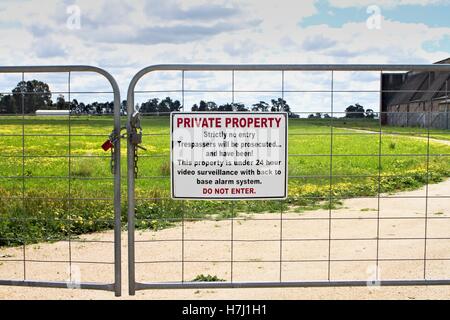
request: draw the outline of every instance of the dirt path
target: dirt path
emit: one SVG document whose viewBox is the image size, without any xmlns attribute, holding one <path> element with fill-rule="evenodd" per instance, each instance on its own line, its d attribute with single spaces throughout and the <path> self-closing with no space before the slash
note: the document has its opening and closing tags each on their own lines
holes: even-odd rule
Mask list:
<svg viewBox="0 0 450 320">
<path fill-rule="evenodd" d="M 403 134 L 387 133 L 383 133 L 383 136 L 387 136 L 404 137 L 411 139 L 416 139 L 421 140 L 426 142 L 428 141 L 428 137 L 414 136 L 408 136 Z M 359 132 L 364 133 L 368 133 L 379 134 L 379 132 L 375 131 L 365 130 L 361 129 L 341 128 L 339 128 L 349 131 Z M 450 140 L 444 140 L 432 138 L 429 138 L 430 142 L 438 143 L 440 144 L 449 145 L 450 147 Z"/>
<path fill-rule="evenodd" d="M 433 240 L 429 238 L 450 238 L 450 218 L 450 204 L 448 200 L 429 198 L 427 209 L 425 198 L 411 198 L 425 196 L 426 188 L 414 191 L 397 193 L 396 198 L 380 199 L 380 223 L 375 219 L 378 215 L 378 199 L 350 199 L 344 201 L 343 208 L 332 211 L 331 236 L 331 258 L 335 260 L 370 260 L 379 255 L 380 259 L 413 259 L 409 261 L 385 261 L 380 263 L 380 273 L 382 279 L 421 278 L 424 272 L 425 216 L 429 217 L 427 225 L 427 259 L 448 259 L 444 261 L 430 260 L 427 264 L 427 278 L 450 278 L 450 240 Z M 298 280 L 327 280 L 328 270 L 329 240 L 329 210 L 321 210 L 301 213 L 283 213 L 283 243 L 280 247 L 280 215 L 271 213 L 243 216 L 233 221 L 233 234 L 235 241 L 233 245 L 233 255 L 235 262 L 233 266 L 233 280 L 238 281 L 278 281 L 281 267 L 283 281 Z M 186 290 L 157 290 L 138 292 L 136 299 L 307 299 L 450 299 L 450 286 L 442 287 L 343 288 Z M 211 261 L 206 263 L 188 262 L 184 264 L 185 280 L 191 280 L 200 274 L 210 274 L 226 280 L 230 280 L 231 266 L 229 262 L 231 255 L 231 221 L 200 221 L 185 223 L 185 239 L 184 252 L 186 261 L 200 260 Z M 178 226 L 157 232 L 136 232 L 137 243 L 136 248 L 136 259 L 142 263 L 154 260 L 177 261 L 181 259 L 181 241 L 160 241 L 181 239 L 182 227 Z M 0 287 L 0 299 L 112 299 L 114 294 L 106 292 L 32 288 Z M 182 264 L 177 262 L 160 264 L 137 264 L 137 281 L 181 281 Z M 331 278 L 368 280 L 373 272 L 374 261 L 331 262 Z M 112 261 L 113 248 L 111 243 L 72 243 L 72 259 L 78 261 Z M 27 279 L 65 281 L 68 277 L 68 265 L 63 263 L 35 263 L 27 262 Z M 23 279 L 23 262 L 10 262 L 22 259 L 23 251 L 19 248 L 0 249 L 0 276 L 7 279 Z M 67 260 L 68 243 L 29 245 L 26 251 L 27 259 L 44 261 Z M 73 268 L 85 282 L 100 281 L 112 281 L 112 265 L 96 265 L 76 263 Z M 429 186 L 428 192 L 430 196 L 450 196 L 450 179 L 442 183 Z M 124 299 L 133 298 L 127 296 L 126 232 L 122 238 Z M 84 240 L 112 241 L 112 231 L 98 234 L 82 236 Z M 301 260 L 325 260 L 325 262 L 292 262 Z M 376 242 L 377 230 L 383 240 Z M 284 262 L 280 266 L 280 248 Z M 199 240 L 217 240 L 209 242 Z M 250 240 L 266 240 L 260 242 Z"/>
</svg>

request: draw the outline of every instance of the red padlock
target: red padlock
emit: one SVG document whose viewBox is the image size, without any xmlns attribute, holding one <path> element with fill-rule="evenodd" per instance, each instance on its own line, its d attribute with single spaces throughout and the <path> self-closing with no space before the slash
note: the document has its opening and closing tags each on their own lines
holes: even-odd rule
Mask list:
<svg viewBox="0 0 450 320">
<path fill-rule="evenodd" d="M 113 148 L 113 144 L 111 140 L 107 140 L 102 146 L 102 148 L 104 151 L 108 151 L 109 150 L 112 148 Z"/>
</svg>

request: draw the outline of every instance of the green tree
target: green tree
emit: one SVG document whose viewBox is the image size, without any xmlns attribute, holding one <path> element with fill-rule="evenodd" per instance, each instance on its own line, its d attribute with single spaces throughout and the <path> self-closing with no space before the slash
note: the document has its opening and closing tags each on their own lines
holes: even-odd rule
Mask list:
<svg viewBox="0 0 450 320">
<path fill-rule="evenodd" d="M 218 111 L 221 112 L 232 112 L 233 110 L 233 105 L 229 103 L 225 103 L 227 104 L 220 105 L 218 108 Z"/>
<path fill-rule="evenodd" d="M 214 111 L 212 112 L 218 111 L 218 107 L 216 103 L 211 101 L 207 102 L 207 105 L 208 111 Z"/>
<path fill-rule="evenodd" d="M 374 110 L 372 109 L 367 109 L 365 112 L 365 117 L 369 119 L 374 119 L 376 115 L 375 114 Z"/>
<path fill-rule="evenodd" d="M 269 109 L 269 104 L 263 101 L 260 101 L 260 102 L 253 105 L 252 111 L 261 112 L 267 112 Z"/>
<path fill-rule="evenodd" d="M 67 106 L 64 95 L 60 94 L 57 99 L 56 105 L 56 109 L 59 110 L 63 110 L 67 109 Z"/>
<path fill-rule="evenodd" d="M 203 112 L 208 111 L 208 105 L 205 101 L 201 100 L 199 104 L 198 111 Z"/>
<path fill-rule="evenodd" d="M 82 110 L 79 108 L 79 104 L 77 100 L 75 98 L 70 104 L 70 112 L 76 114 L 82 114 L 84 110 Z"/>
<path fill-rule="evenodd" d="M 231 104 L 233 109 L 234 110 L 238 112 L 248 112 L 249 110 L 244 104 L 240 103 L 233 103 Z"/>
<path fill-rule="evenodd" d="M 170 107 L 172 112 L 177 112 L 179 111 L 184 107 L 180 104 L 182 103 L 178 100 L 176 100 L 172 102 L 171 107 Z"/>
<path fill-rule="evenodd" d="M 0 113 L 7 114 L 17 114 L 22 112 L 21 110 L 16 103 L 12 95 L 1 95 L 0 98 Z"/>
<path fill-rule="evenodd" d="M 97 102 L 93 102 L 90 106 L 94 111 L 97 114 L 101 114 L 103 113 L 102 106 Z"/>
<path fill-rule="evenodd" d="M 37 110 L 42 109 L 46 109 L 51 108 L 52 104 L 51 96 L 51 92 L 49 87 L 46 83 L 36 80 L 30 81 L 22 81 L 18 83 L 16 87 L 12 90 L 13 96 L 16 104 L 21 106 L 23 101 L 24 108 L 24 112 L 27 114 L 33 113 Z"/>
<path fill-rule="evenodd" d="M 364 118 L 365 116 L 365 112 L 364 107 L 357 103 L 355 105 L 351 105 L 347 107 L 345 111 L 346 115 L 345 117 L 348 118 Z"/>
<path fill-rule="evenodd" d="M 271 110 L 273 112 L 286 112 L 290 113 L 290 107 L 284 99 L 280 98 L 276 99 L 272 99 L 271 101 L 272 105 Z"/>
<path fill-rule="evenodd" d="M 121 115 L 126 115 L 127 113 L 127 100 L 123 100 L 121 104 L 120 111 Z"/>
<path fill-rule="evenodd" d="M 88 104 L 86 106 L 86 104 L 82 102 L 80 103 L 79 103 L 78 107 L 81 112 L 82 113 L 87 114 L 92 113 L 90 112 L 94 110 L 94 108 L 93 110 L 92 105 Z"/>
<path fill-rule="evenodd" d="M 307 119 L 322 119 L 322 114 L 318 112 L 319 113 L 311 114 L 307 117 L 309 118 Z"/>
<path fill-rule="evenodd" d="M 176 111 L 180 111 L 181 107 L 181 103 L 177 100 L 173 100 L 169 97 L 167 97 L 161 101 L 158 105 L 158 112 L 163 113 L 168 113 Z"/>
<path fill-rule="evenodd" d="M 159 100 L 160 99 L 154 98 L 152 99 L 151 99 L 146 102 L 142 103 L 140 107 L 140 111 L 143 113 L 156 113 L 158 112 Z"/>
</svg>

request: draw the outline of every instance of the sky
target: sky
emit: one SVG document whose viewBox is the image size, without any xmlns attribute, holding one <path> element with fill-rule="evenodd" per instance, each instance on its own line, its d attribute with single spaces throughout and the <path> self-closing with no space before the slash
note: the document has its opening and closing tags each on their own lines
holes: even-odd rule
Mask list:
<svg viewBox="0 0 450 320">
<path fill-rule="evenodd" d="M 448 18 L 450 0 L 368 0 L 219 0 L 29 0 L 1 0 L 0 5 L 0 59 L 2 66 L 79 64 L 98 66 L 110 72 L 117 79 L 124 99 L 130 79 L 141 69 L 149 65 L 170 63 L 269 64 L 341 64 L 378 63 L 383 64 L 430 63 L 450 57 L 450 22 Z M 181 89 L 181 75 L 178 71 L 147 75 L 138 86 L 139 91 L 167 91 L 159 93 L 143 92 L 136 95 L 137 102 L 156 97 L 171 96 L 181 100 L 180 93 L 169 91 Z M 185 90 L 231 90 L 231 74 L 222 72 L 185 73 Z M 281 90 L 282 84 L 280 73 L 236 73 L 235 89 L 245 91 L 267 90 L 272 91 Z M 330 90 L 330 73 L 291 73 L 285 75 L 284 89 L 293 91 Z M 330 93 L 289 92 L 283 95 L 294 110 L 303 112 L 328 111 L 331 104 Z M 334 75 L 334 90 L 378 90 L 379 73 L 362 73 L 340 73 Z M 349 94 L 336 92 L 333 98 L 336 111 L 357 102 L 377 110 L 378 93 Z M 91 91 L 110 91 L 108 84 L 99 77 L 77 75 L 71 76 L 71 90 L 76 92 Z M 205 94 L 189 93 L 185 95 L 186 107 L 203 99 L 230 103 L 230 94 L 226 92 Z M 52 76 L 27 74 L 26 78 L 45 78 L 54 92 L 67 91 L 67 75 Z M 279 93 L 267 94 L 250 92 L 235 94 L 235 102 L 250 104 L 277 97 Z M 7 92 L 20 80 L 21 75 L 0 75 L 0 91 Z M 94 99 L 91 94 L 73 93 L 70 98 Z M 109 99 L 109 95 L 97 94 L 95 100 Z"/>
</svg>

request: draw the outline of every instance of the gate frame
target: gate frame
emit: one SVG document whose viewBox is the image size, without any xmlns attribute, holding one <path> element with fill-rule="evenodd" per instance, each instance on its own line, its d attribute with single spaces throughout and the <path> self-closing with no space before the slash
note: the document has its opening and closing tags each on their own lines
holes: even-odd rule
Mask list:
<svg viewBox="0 0 450 320">
<path fill-rule="evenodd" d="M 110 291 L 114 292 L 116 297 L 121 297 L 121 191 L 120 144 L 120 139 L 116 139 L 114 143 L 114 159 L 115 163 L 114 182 L 114 283 L 110 284 L 98 283 L 78 283 L 76 284 L 79 289 L 99 290 Z M 114 99 L 114 133 L 116 137 L 120 137 L 121 124 L 120 121 L 120 109 L 121 105 L 120 98 L 120 89 L 114 77 L 106 71 L 98 67 L 81 65 L 66 65 L 62 66 L 0 66 L 0 74 L 16 73 L 20 73 L 24 74 L 29 73 L 68 73 L 75 72 L 100 74 L 109 81 L 113 91 Z M 0 280 L 0 286 L 22 286 L 33 287 L 56 288 L 68 288 L 74 284 L 70 282 L 34 281 L 6 280 Z"/>
<path fill-rule="evenodd" d="M 450 72 L 450 64 L 333 64 L 246 64 L 239 65 L 225 64 L 161 64 L 147 67 L 138 72 L 132 79 L 129 86 L 127 96 L 127 106 L 128 120 L 127 124 L 128 136 L 127 153 L 128 217 L 128 258 L 129 294 L 133 296 L 137 290 L 154 289 L 176 289 L 237 288 L 264 288 L 287 287 L 353 287 L 370 286 L 371 281 L 357 281 L 353 280 L 343 281 L 327 280 L 315 281 L 281 282 L 182 282 L 137 283 L 135 279 L 135 190 L 134 155 L 136 146 L 131 143 L 130 136 L 132 132 L 131 122 L 133 114 L 137 111 L 134 105 L 135 89 L 137 84 L 142 77 L 150 73 L 160 71 L 231 71 L 276 71 L 280 72 L 287 71 L 347 71 L 352 72 L 364 71 L 368 72 L 399 71 L 407 72 L 412 70 L 426 72 Z M 417 280 L 376 280 L 378 286 L 411 286 L 434 285 L 450 285 L 450 279 L 444 280 Z"/>
</svg>

